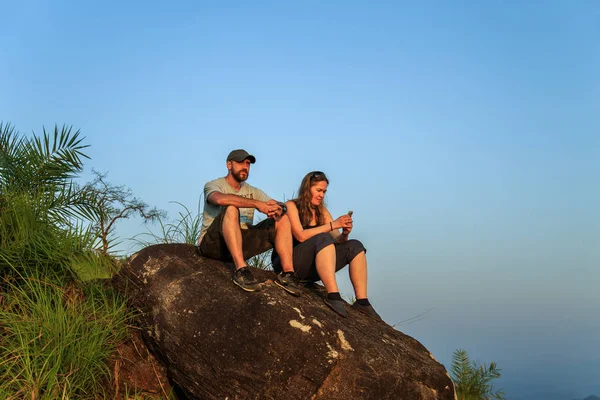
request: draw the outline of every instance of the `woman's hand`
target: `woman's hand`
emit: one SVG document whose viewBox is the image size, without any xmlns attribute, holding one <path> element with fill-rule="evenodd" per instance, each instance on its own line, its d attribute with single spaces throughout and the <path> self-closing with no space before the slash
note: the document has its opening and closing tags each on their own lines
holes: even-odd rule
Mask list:
<svg viewBox="0 0 600 400">
<path fill-rule="evenodd" d="M 332 223 L 333 229 L 343 229 L 344 233 L 346 231 L 349 233 L 352 229 L 352 218 L 348 215 L 343 215 L 339 217 Z"/>
<path fill-rule="evenodd" d="M 352 230 L 352 223 L 351 226 L 346 228 L 343 228 L 342 233 L 343 235 L 348 236 Z"/>
</svg>

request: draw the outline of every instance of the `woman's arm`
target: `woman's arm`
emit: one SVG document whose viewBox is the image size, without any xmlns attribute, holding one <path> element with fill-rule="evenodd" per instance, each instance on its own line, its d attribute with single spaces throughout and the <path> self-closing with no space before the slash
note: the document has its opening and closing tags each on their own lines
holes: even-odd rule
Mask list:
<svg viewBox="0 0 600 400">
<path fill-rule="evenodd" d="M 345 217 L 344 221 L 346 225 L 342 225 L 341 228 L 347 228 L 340 232 L 338 228 L 334 229 L 331 234 L 334 239 L 336 243 L 342 243 L 348 240 L 348 234 L 345 233 L 346 230 L 351 230 L 352 226 L 352 221 L 350 216 L 346 215 L 337 219 L 342 219 Z M 332 221 L 334 228 L 337 227 L 336 221 L 334 222 L 332 217 L 328 210 L 324 206 L 323 208 L 325 225 L 327 225 Z"/>
<path fill-rule="evenodd" d="M 287 215 L 290 221 L 293 236 L 300 242 L 303 242 L 312 237 L 318 234 L 323 233 L 329 233 L 334 225 L 329 223 L 329 221 L 323 225 L 308 229 L 304 229 L 300 221 L 298 210 L 296 204 L 291 200 L 286 203 L 287 211 Z"/>
</svg>

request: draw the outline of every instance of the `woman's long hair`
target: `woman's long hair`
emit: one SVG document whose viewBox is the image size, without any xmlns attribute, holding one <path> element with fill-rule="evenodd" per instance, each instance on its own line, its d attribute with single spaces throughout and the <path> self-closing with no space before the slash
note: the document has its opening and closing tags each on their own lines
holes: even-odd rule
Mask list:
<svg viewBox="0 0 600 400">
<path fill-rule="evenodd" d="M 324 173 L 320 171 L 312 171 L 305 176 L 302 181 L 298 193 L 298 197 L 293 200 L 298 208 L 299 218 L 303 227 L 309 226 L 312 220 L 312 211 L 314 208 L 317 226 L 324 225 L 324 220 L 323 212 L 324 204 L 324 200 L 319 206 L 315 208 L 312 206 L 311 201 L 312 196 L 310 190 L 311 186 L 319 182 L 324 181 L 329 185 L 329 181 Z"/>
</svg>

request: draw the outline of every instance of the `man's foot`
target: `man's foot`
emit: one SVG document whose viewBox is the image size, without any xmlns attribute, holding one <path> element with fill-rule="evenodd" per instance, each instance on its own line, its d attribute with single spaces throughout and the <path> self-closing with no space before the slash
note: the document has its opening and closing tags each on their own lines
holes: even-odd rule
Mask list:
<svg viewBox="0 0 600 400">
<path fill-rule="evenodd" d="M 324 300 L 327 305 L 339 315 L 346 318 L 348 315 L 344 305 L 346 301 L 339 299 L 332 299 L 325 297 Z"/>
<path fill-rule="evenodd" d="M 382 320 L 382 319 L 379 315 L 374 309 L 371 305 L 362 305 L 357 302 L 355 302 L 352 306 L 355 310 L 359 311 L 377 320 Z"/>
<path fill-rule="evenodd" d="M 303 282 L 299 282 L 304 286 L 305 289 L 319 293 L 326 293 L 326 290 L 324 286 L 320 285 L 313 281 L 301 281 Z"/>
<path fill-rule="evenodd" d="M 238 269 L 234 272 L 233 277 L 233 282 L 241 288 L 246 291 L 251 292 L 256 292 L 261 290 L 262 288 L 261 284 L 256 281 L 247 265 Z"/>
<path fill-rule="evenodd" d="M 289 293 L 295 296 L 299 296 L 302 294 L 302 290 L 294 273 L 292 272 L 281 272 L 276 276 L 275 283 Z"/>
</svg>

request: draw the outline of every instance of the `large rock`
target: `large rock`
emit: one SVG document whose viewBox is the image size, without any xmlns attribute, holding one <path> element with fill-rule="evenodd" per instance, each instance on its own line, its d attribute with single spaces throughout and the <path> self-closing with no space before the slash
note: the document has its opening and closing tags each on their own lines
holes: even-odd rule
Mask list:
<svg viewBox="0 0 600 400">
<path fill-rule="evenodd" d="M 171 381 L 192 398 L 205 399 L 437 399 L 454 399 L 453 385 L 446 371 L 418 341 L 395 330 L 384 322 L 376 321 L 351 309 L 347 319 L 341 318 L 323 303 L 322 293 L 307 290 L 300 298 L 292 297 L 273 283 L 274 273 L 253 269 L 254 276 L 265 282 L 263 292 L 246 293 L 232 283 L 230 269 L 223 263 L 198 257 L 192 245 L 177 244 L 149 246 L 132 256 L 116 280 L 116 286 L 123 292 L 126 284 L 130 304 L 140 311 L 138 318 L 146 342 L 157 358 L 165 364 Z"/>
</svg>

